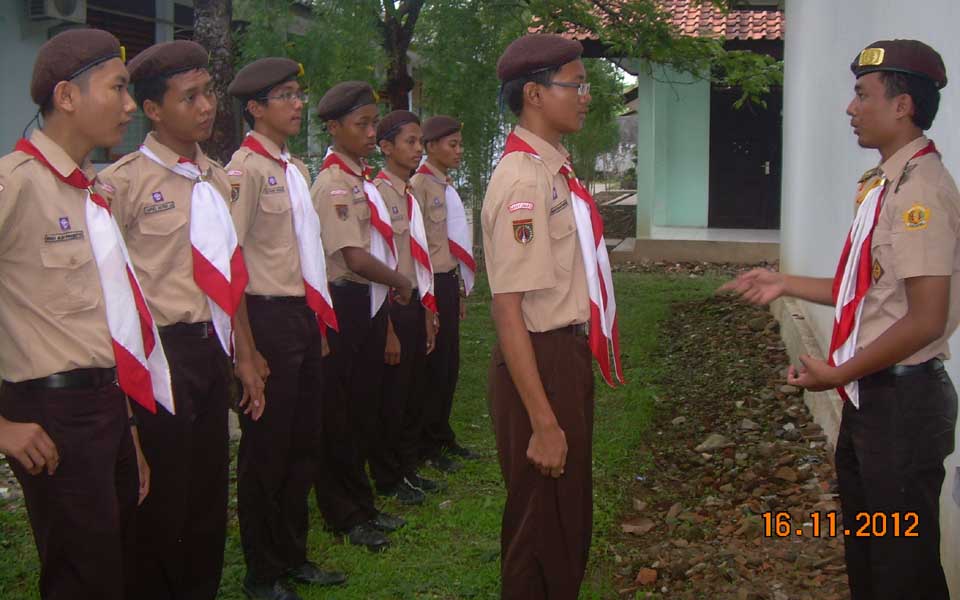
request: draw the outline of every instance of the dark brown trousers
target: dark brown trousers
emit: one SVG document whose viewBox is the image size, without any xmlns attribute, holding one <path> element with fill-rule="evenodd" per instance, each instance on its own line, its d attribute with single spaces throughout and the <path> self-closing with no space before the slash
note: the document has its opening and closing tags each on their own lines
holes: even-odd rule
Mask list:
<svg viewBox="0 0 960 600">
<path fill-rule="evenodd" d="M 446 273 L 437 273 L 434 278 L 435 288 L 434 292 L 438 307 L 440 327 L 437 333 L 434 351 L 427 357 L 427 381 L 420 449 L 420 458 L 434 458 L 446 449 L 456 444 L 456 436 L 450 424 L 453 401 L 458 381 L 460 358 L 460 312 L 459 280 L 456 270 Z"/>
<path fill-rule="evenodd" d="M 40 561 L 40 597 L 45 600 L 118 600 L 134 597 L 125 586 L 130 584 L 135 541 L 134 534 L 139 481 L 135 450 L 129 428 L 125 398 L 117 386 L 111 383 L 95 389 L 28 389 L 20 385 L 4 382 L 0 394 L 0 413 L 9 421 L 39 423 L 57 446 L 61 462 L 53 476 L 28 474 L 15 459 L 9 462 L 22 487 Z"/>
<path fill-rule="evenodd" d="M 386 302 L 374 318 L 370 317 L 369 285 L 349 284 L 340 286 L 332 285 L 330 289 L 339 326 L 339 332 L 329 331 L 330 354 L 324 361 L 325 389 L 323 407 L 323 459 L 315 474 L 315 487 L 317 502 L 329 528 L 338 533 L 346 532 L 356 525 L 367 521 L 376 515 L 373 492 L 365 467 L 375 443 L 381 403 L 381 390 L 386 332 Z"/>
<path fill-rule="evenodd" d="M 240 418 L 242 433 L 238 458 L 238 516 L 248 578 L 259 583 L 278 579 L 289 569 L 305 563 L 308 528 L 308 496 L 320 451 L 321 431 L 320 412 L 323 382 L 322 369 L 322 339 L 316 317 L 306 304 L 304 297 L 270 298 L 247 295 L 247 305 L 250 322 L 257 349 L 266 359 L 270 372 L 265 389 L 266 407 L 261 419 L 254 421 L 244 414 Z"/>
<path fill-rule="evenodd" d="M 910 375 L 898 376 L 883 372 L 861 379 L 859 384 L 860 410 L 845 402 L 835 456 L 844 526 L 851 534 L 844 537 L 846 565 L 852 600 L 948 600 L 949 594 L 940 558 L 939 501 L 945 474 L 943 462 L 953 450 L 958 407 L 956 390 L 941 364 Z M 905 537 L 909 525 L 915 525 L 916 537 Z M 895 517 L 900 521 L 900 531 L 894 531 Z M 905 519 L 905 513 L 916 513 L 916 519 Z"/>
<path fill-rule="evenodd" d="M 506 366 L 499 345 L 494 345 L 488 380 L 491 417 L 497 442 L 499 461 L 508 493 L 502 521 L 501 548 L 502 599 L 507 600 L 576 599 L 587 563 L 592 531 L 592 446 L 594 378 L 587 339 L 568 328 L 544 333 L 530 333 L 540 377 L 553 411 L 565 434 L 568 448 L 564 475 L 559 478 L 544 476 L 527 460 L 526 453 L 532 433 L 528 415 Z"/>
<path fill-rule="evenodd" d="M 425 308 L 415 297 L 407 306 L 392 302 L 389 308 L 389 314 L 396 334 L 401 344 L 401 352 L 399 365 L 385 365 L 382 388 L 382 404 L 375 447 L 369 461 L 371 474 L 378 490 L 386 492 L 398 485 L 404 477 L 408 477 L 416 473 L 419 461 L 418 446 L 420 439 L 425 398 L 426 356 Z"/>
<path fill-rule="evenodd" d="M 134 403 L 142 449 L 151 469 L 150 493 L 138 510 L 135 597 L 139 600 L 212 600 L 216 597 L 222 573 L 226 533 L 229 457 L 227 414 L 233 377 L 230 361 L 211 327 L 206 338 L 195 328 L 177 326 L 161 331 L 163 346 L 171 371 L 175 409 L 173 416 L 160 407 L 154 415 Z"/>
</svg>

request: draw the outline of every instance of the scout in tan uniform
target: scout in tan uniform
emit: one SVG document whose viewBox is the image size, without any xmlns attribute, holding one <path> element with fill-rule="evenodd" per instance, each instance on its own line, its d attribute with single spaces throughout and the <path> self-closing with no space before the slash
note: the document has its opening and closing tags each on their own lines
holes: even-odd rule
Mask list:
<svg viewBox="0 0 960 600">
<path fill-rule="evenodd" d="M 398 256 L 398 271 L 409 279 L 414 289 L 411 302 L 405 305 L 395 302 L 389 305 L 384 375 L 382 386 L 383 402 L 376 445 L 370 457 L 370 471 L 380 495 L 396 496 L 402 504 L 421 504 L 425 499 L 425 492 L 440 490 L 439 483 L 421 477 L 417 471 L 419 461 L 418 448 L 427 393 L 427 358 L 434 349 L 436 303 L 432 288 L 419 289 L 416 257 L 428 259 L 428 248 L 419 246 L 413 231 L 415 226 L 422 232 L 424 245 L 428 244 L 420 210 L 411 213 L 413 198 L 409 183 L 411 174 L 418 166 L 422 157 L 421 131 L 418 117 L 410 111 L 398 110 L 390 113 L 381 120 L 377 128 L 378 143 L 386 159 L 386 166 L 374 180 L 388 209 Z"/>
<path fill-rule="evenodd" d="M 846 110 L 861 147 L 879 150 L 880 165 L 863 176 L 857 196 L 857 214 L 834 280 L 793 276 L 762 270 L 751 271 L 724 286 L 754 303 L 765 304 L 781 296 L 792 296 L 835 307 L 835 323 L 828 361 L 801 355 L 802 368 L 792 368 L 787 382 L 817 391 L 836 388 L 845 401 L 836 451 L 836 462 L 844 520 L 846 561 L 852 599 L 947 599 L 949 595 L 940 559 L 939 498 L 944 476 L 943 460 L 953 451 L 958 395 L 942 364 L 949 356 L 948 340 L 960 320 L 960 196 L 933 143 L 922 134 L 933 122 L 947 78 L 942 58 L 930 47 L 913 39 L 875 42 L 856 56 L 850 67 L 857 79 L 854 98 Z M 857 272 L 871 272 L 870 281 L 858 281 Z M 870 537 L 857 536 L 867 520 Z M 873 526 L 880 520 L 886 523 L 886 533 Z"/>
<path fill-rule="evenodd" d="M 4 340 L 0 347 L 0 446 L 22 487 L 40 560 L 39 594 L 44 600 L 122 600 L 131 575 L 126 558 L 133 554 L 132 534 L 138 496 L 138 454 L 135 429 L 128 424 L 128 403 L 117 383 L 116 363 L 89 216 L 89 184 L 95 172 L 87 157 L 92 148 L 118 145 L 136 106 L 127 91 L 128 76 L 117 39 L 96 28 L 63 32 L 42 45 L 36 59 L 30 93 L 43 115 L 44 127 L 0 160 L 0 336 Z M 143 461 L 139 494 L 141 501 L 149 488 L 149 471 Z"/>
<path fill-rule="evenodd" d="M 460 322 L 466 315 L 466 291 L 459 271 L 470 267 L 460 264 L 452 252 L 448 230 L 447 187 L 452 185 L 448 177 L 450 171 L 459 167 L 463 153 L 461 123 L 450 116 L 439 115 L 428 118 L 423 125 L 423 144 L 427 153 L 427 160 L 411 180 L 411 185 L 423 211 L 431 258 L 435 273 L 435 295 L 437 300 L 439 321 L 442 325 L 437 332 L 436 347 L 427 360 L 427 370 L 429 379 L 419 453 L 422 458 L 443 472 L 454 472 L 461 467 L 453 458 L 476 459 L 479 455 L 458 443 L 449 421 L 459 373 L 459 336 Z M 472 253 L 472 248 L 465 248 L 466 253 Z"/>
<path fill-rule="evenodd" d="M 145 454 L 151 462 L 154 491 L 138 511 L 136 567 L 136 598 L 215 598 L 219 587 L 226 534 L 229 455 L 227 420 L 233 382 L 228 314 L 225 325 L 215 321 L 210 301 L 218 292 L 203 283 L 199 253 L 204 246 L 203 235 L 217 237 L 211 243 L 226 249 L 229 235 L 235 238 L 229 218 L 230 186 L 223 168 L 204 155 L 197 144 L 210 136 L 217 105 L 207 67 L 208 52 L 195 42 L 177 41 L 154 45 L 138 54 L 129 65 L 136 98 L 153 127 L 139 150 L 124 157 L 98 175 L 97 188 L 111 203 L 149 306 L 156 319 L 170 366 L 177 409 L 174 415 L 161 410 L 154 415 L 136 407 Z M 244 384 L 248 412 L 256 419 L 263 412 L 263 382 L 253 367 L 253 349 L 245 314 L 240 312 L 235 320 L 237 371 Z M 233 311 L 247 277 L 240 257 L 232 275 L 235 292 L 225 289 Z M 209 201 L 223 218 L 211 219 L 199 203 Z M 202 226 L 193 221 L 209 217 Z M 212 196 L 200 196 L 207 189 Z"/>
<path fill-rule="evenodd" d="M 591 367 L 591 352 L 586 333 L 594 300 L 589 290 L 603 282 L 588 280 L 578 236 L 596 236 L 587 221 L 585 231 L 576 220 L 574 202 L 594 204 L 585 194 L 569 167 L 569 155 L 560 143 L 562 136 L 581 129 L 591 99 L 579 43 L 552 35 L 529 35 L 510 43 L 497 65 L 504 100 L 518 118 L 518 125 L 508 138 L 505 153 L 491 177 L 482 208 L 483 241 L 498 342 L 492 351 L 488 395 L 502 473 L 507 487 L 501 538 L 502 599 L 577 598 L 587 561 L 592 529 L 592 486 L 591 471 L 594 380 Z M 612 282 L 606 282 L 608 298 L 613 299 Z M 605 247 L 602 238 L 592 240 L 594 247 Z M 606 343 L 597 338 L 599 349 Z"/>
<path fill-rule="evenodd" d="M 264 394 L 270 399 L 269 411 L 260 422 L 242 416 L 238 468 L 238 510 L 241 540 L 248 570 L 243 585 L 247 597 L 259 599 L 293 600 L 299 597 L 283 583 L 283 576 L 304 583 L 327 585 L 344 583 L 344 574 L 324 571 L 307 560 L 308 498 L 320 450 L 323 339 L 320 324 L 336 327 L 323 295 L 327 293 L 325 277 L 317 274 L 318 281 L 312 281 L 309 265 L 324 266 L 318 219 L 309 194 L 310 175 L 304 163 L 288 154 L 287 141 L 300 132 L 305 97 L 298 81 L 301 65 L 283 57 L 262 58 L 240 69 L 228 91 L 242 102 L 244 118 L 252 129 L 226 168 L 232 187 L 232 215 L 248 267 L 249 281 L 246 297 L 254 339 L 270 370 Z M 313 251 L 314 261 L 301 261 L 301 253 Z M 308 296 L 307 287 L 318 287 Z"/>
<path fill-rule="evenodd" d="M 364 82 L 342 82 L 325 92 L 316 110 L 334 141 L 310 193 L 322 224 L 328 278 L 340 331 L 329 333 L 330 354 L 324 361 L 325 387 L 323 401 L 324 464 L 317 470 L 316 489 L 318 503 L 331 530 L 348 535 L 351 542 L 376 550 L 389 545 L 384 533 L 402 526 L 403 520 L 377 510 L 365 466 L 375 441 L 380 406 L 387 312 L 383 299 L 387 287 L 395 302 L 409 303 L 412 292 L 410 280 L 388 265 L 393 252 L 389 217 L 378 213 L 379 194 L 370 182 L 372 176 L 363 159 L 376 149 L 376 129 L 379 117 L 374 91 Z"/>
</svg>

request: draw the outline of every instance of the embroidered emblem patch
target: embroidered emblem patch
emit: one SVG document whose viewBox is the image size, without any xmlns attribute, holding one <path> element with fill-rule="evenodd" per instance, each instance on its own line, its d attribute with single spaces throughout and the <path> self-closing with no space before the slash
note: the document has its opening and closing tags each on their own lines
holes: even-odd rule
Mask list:
<svg viewBox="0 0 960 600">
<path fill-rule="evenodd" d="M 162 203 L 148 206 L 144 207 L 144 214 L 154 214 L 166 211 L 175 208 L 175 202 L 171 201 Z"/>
<path fill-rule="evenodd" d="M 508 206 L 508 211 L 511 213 L 521 210 L 534 210 L 534 202 L 528 202 L 524 201 L 522 202 L 516 202 Z"/>
<path fill-rule="evenodd" d="M 353 186 L 352 190 L 354 194 L 359 194 L 360 192 L 360 190 L 358 186 Z"/>
<path fill-rule="evenodd" d="M 61 231 L 67 231 L 71 229 L 71 225 L 68 217 L 62 217 L 58 220 Z"/>
<path fill-rule="evenodd" d="M 277 179 L 273 176 L 268 176 L 268 180 L 267 178 L 268 185 L 274 186 L 277 185 Z"/>
<path fill-rule="evenodd" d="M 331 190 L 329 193 L 330 196 L 344 196 L 349 194 L 346 190 L 336 189 L 335 190 Z"/>
<path fill-rule="evenodd" d="M 243 171 L 234 169 L 235 170 L 229 170 L 227 173 L 228 176 L 241 176 L 243 175 Z"/>
<path fill-rule="evenodd" d="M 238 201 L 240 194 L 240 184 L 231 184 L 231 202 L 235 202 Z"/>
<path fill-rule="evenodd" d="M 153 201 L 156 202 L 161 202 L 164 200 L 163 196 L 161 192 L 157 191 L 158 192 L 153 192 L 151 195 Z"/>
<path fill-rule="evenodd" d="M 515 220 L 512 222 L 514 233 L 514 237 L 517 242 L 523 245 L 530 243 L 534 237 L 533 219 L 524 219 L 522 220 Z"/>
<path fill-rule="evenodd" d="M 907 230 L 915 231 L 925 229 L 928 225 L 930 217 L 930 210 L 922 205 L 916 204 L 903 214 L 903 219 Z"/>
<path fill-rule="evenodd" d="M 336 204 L 335 207 L 338 218 L 343 221 L 347 220 L 349 216 L 349 210 L 348 205 L 344 204 Z"/>
<path fill-rule="evenodd" d="M 551 216 L 559 212 L 568 206 L 567 200 L 565 200 L 551 207 L 550 212 Z"/>
<path fill-rule="evenodd" d="M 433 206 L 440 206 L 441 204 L 441 200 L 439 197 L 435 197 L 433 200 Z"/>
<path fill-rule="evenodd" d="M 397 206 L 393 206 L 392 208 L 391 206 L 392 213 L 396 215 L 397 214 L 399 214 L 399 209 Z"/>
<path fill-rule="evenodd" d="M 870 47 L 872 48 L 867 48 L 862 51 L 859 57 L 858 66 L 874 66 L 883 64 L 885 56 L 885 48 L 880 48 Z"/>
<path fill-rule="evenodd" d="M 558 195 L 556 188 L 553 188 L 552 191 L 552 199 L 555 200 L 557 199 Z"/>
<path fill-rule="evenodd" d="M 872 274 L 874 283 L 878 282 L 881 279 L 885 272 L 880 264 L 878 259 L 874 259 L 872 270 Z"/>
</svg>

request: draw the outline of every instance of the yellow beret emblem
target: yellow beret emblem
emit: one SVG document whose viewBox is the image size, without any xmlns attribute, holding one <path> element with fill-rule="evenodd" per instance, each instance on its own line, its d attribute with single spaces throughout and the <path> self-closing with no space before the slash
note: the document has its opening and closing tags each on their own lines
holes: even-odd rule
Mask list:
<svg viewBox="0 0 960 600">
<path fill-rule="evenodd" d="M 904 213 L 903 218 L 907 230 L 921 230 L 927 227 L 930 217 L 930 210 L 922 205 L 916 204 Z"/>
<path fill-rule="evenodd" d="M 304 76 L 305 72 L 304 68 L 302 64 L 303 63 L 298 63 L 298 71 L 297 76 L 300 77 Z"/>
<path fill-rule="evenodd" d="M 126 50 L 125 46 L 120 45 L 120 58 L 123 63 L 126 63 Z"/>
<path fill-rule="evenodd" d="M 858 65 L 862 67 L 865 66 L 875 66 L 883 64 L 885 53 L 885 49 L 881 48 L 865 48 L 860 55 Z"/>
</svg>

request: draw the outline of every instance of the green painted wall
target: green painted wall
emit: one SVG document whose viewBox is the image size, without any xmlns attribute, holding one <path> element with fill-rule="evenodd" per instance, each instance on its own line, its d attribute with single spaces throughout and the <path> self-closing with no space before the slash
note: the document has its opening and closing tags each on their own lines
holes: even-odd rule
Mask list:
<svg viewBox="0 0 960 600">
<path fill-rule="evenodd" d="M 655 67 L 651 76 L 642 71 L 638 79 L 638 162 L 637 166 L 638 182 L 637 237 L 649 237 L 649 225 L 684 227 L 707 227 L 708 208 L 710 105 L 710 82 L 695 80 L 689 76 Z"/>
</svg>

